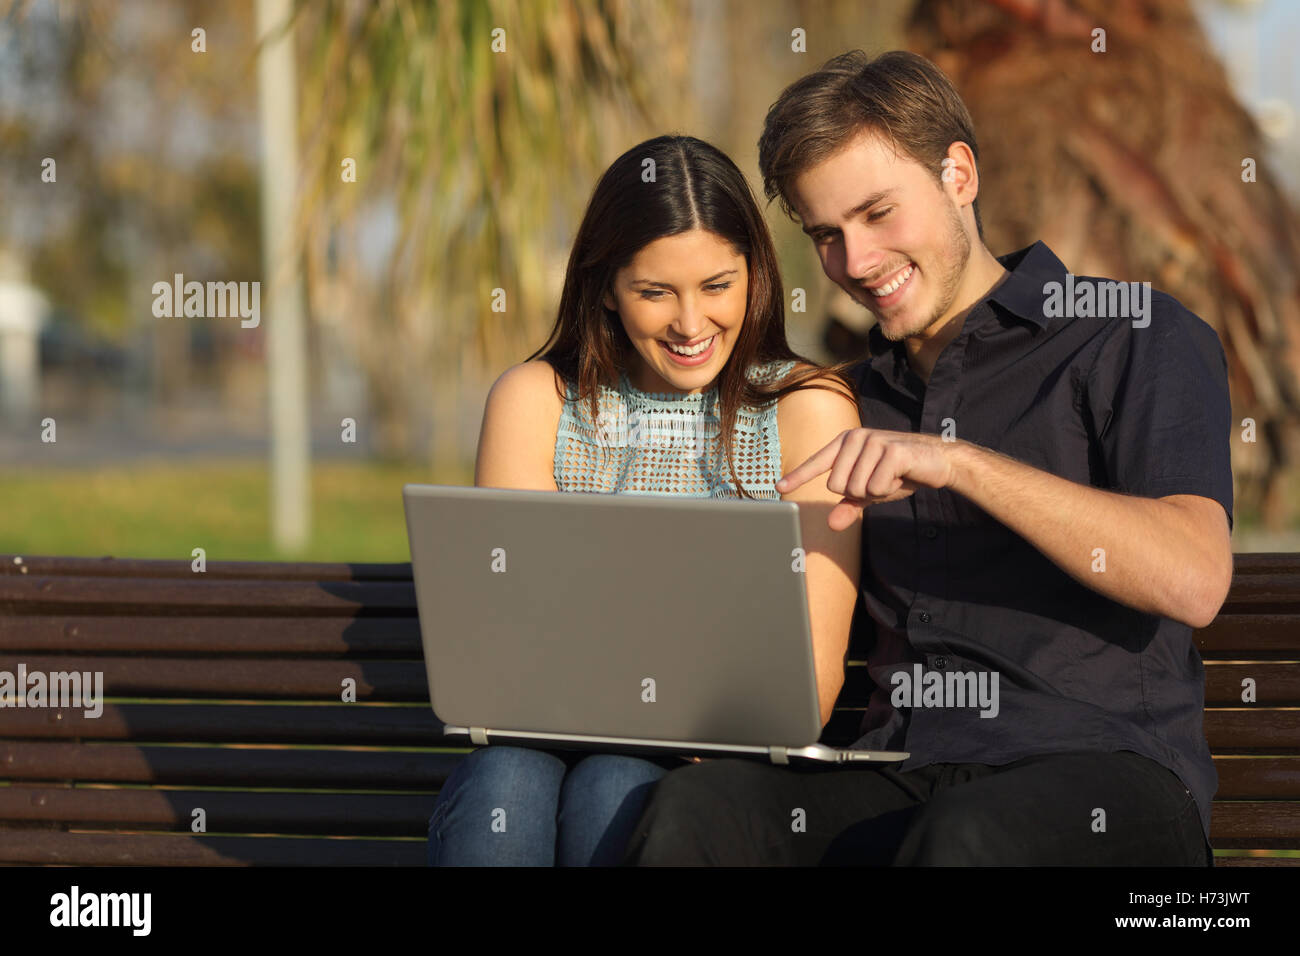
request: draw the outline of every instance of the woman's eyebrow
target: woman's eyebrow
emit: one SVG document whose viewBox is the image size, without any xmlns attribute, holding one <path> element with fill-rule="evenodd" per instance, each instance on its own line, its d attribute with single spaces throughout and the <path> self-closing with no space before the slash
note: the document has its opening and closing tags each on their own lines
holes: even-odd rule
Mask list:
<svg viewBox="0 0 1300 956">
<path fill-rule="evenodd" d="M 632 279 L 629 284 L 632 285 L 645 285 L 660 286 L 668 288 L 672 288 L 672 284 L 655 280 L 643 279 Z M 719 272 L 701 281 L 701 285 L 714 281 L 724 276 L 738 273 L 738 269 L 731 269 Z"/>
</svg>

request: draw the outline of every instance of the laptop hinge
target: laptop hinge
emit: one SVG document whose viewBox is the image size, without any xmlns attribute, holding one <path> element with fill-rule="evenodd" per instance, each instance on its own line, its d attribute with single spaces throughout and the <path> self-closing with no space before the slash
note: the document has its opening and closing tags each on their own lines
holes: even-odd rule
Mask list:
<svg viewBox="0 0 1300 956">
<path fill-rule="evenodd" d="M 472 743 L 478 745 L 484 745 L 488 744 L 487 733 L 486 729 L 482 727 L 469 727 L 469 738 Z"/>
<path fill-rule="evenodd" d="M 769 756 L 772 763 L 785 765 L 789 763 L 788 751 L 786 747 L 782 746 L 769 746 Z"/>
</svg>

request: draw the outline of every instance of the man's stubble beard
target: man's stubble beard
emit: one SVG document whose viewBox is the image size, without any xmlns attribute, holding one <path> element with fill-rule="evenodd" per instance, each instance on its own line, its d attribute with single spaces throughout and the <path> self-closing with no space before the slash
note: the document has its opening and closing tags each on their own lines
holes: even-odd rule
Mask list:
<svg viewBox="0 0 1300 956">
<path fill-rule="evenodd" d="M 971 242 L 964 228 L 957 207 L 948 201 L 948 229 L 941 255 L 941 273 L 935 277 L 938 282 L 938 299 L 932 312 L 927 318 L 912 327 L 892 333 L 878 319 L 877 324 L 887 341 L 897 342 L 925 331 L 947 314 L 954 300 L 970 256 Z"/>
</svg>

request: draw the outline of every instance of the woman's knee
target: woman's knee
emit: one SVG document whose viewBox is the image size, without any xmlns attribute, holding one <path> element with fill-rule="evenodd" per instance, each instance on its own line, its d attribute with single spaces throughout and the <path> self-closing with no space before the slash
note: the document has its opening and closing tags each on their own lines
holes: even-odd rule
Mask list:
<svg viewBox="0 0 1300 956">
<path fill-rule="evenodd" d="M 636 757 L 611 754 L 598 754 L 585 758 L 569 771 L 563 784 L 566 791 L 581 790 L 587 793 L 599 793 L 622 794 L 637 788 L 652 785 L 664 778 L 668 771 L 656 763 Z"/>
<path fill-rule="evenodd" d="M 430 831 L 459 808 L 473 807 L 477 811 L 497 812 L 497 807 L 504 813 L 507 807 L 521 808 L 539 804 L 554 808 L 565 771 L 565 764 L 560 758 L 543 751 L 504 746 L 486 746 L 472 752 L 460 762 L 441 788 L 430 818 Z"/>
<path fill-rule="evenodd" d="M 520 791 L 533 792 L 549 783 L 556 784 L 564 777 L 565 764 L 559 757 L 544 751 L 526 748 L 494 745 L 479 748 L 466 756 L 449 777 L 443 789 L 454 793 L 466 789 L 490 789 L 493 793 Z"/>
<path fill-rule="evenodd" d="M 429 822 L 429 862 L 491 861 L 509 865 L 529 865 L 530 861 L 553 857 L 554 825 L 558 797 L 566 766 L 562 759 L 546 752 L 524 748 L 489 746 L 472 752 L 459 763 L 438 795 Z"/>
</svg>

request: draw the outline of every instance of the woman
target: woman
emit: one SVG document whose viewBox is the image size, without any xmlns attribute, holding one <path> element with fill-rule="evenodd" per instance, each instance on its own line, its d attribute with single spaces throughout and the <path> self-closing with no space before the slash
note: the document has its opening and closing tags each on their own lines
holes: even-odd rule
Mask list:
<svg viewBox="0 0 1300 956">
<path fill-rule="evenodd" d="M 557 320 L 546 345 L 498 378 L 486 401 L 474 478 L 477 486 L 581 492 L 763 498 L 799 501 L 821 716 L 825 724 L 843 682 L 843 663 L 858 585 L 860 525 L 833 533 L 826 517 L 840 496 L 827 491 L 825 475 L 782 497 L 774 482 L 845 431 L 860 426 L 854 394 L 838 369 L 821 370 L 792 352 L 785 339 L 782 285 L 767 225 L 743 175 L 721 151 L 692 137 L 663 136 L 638 145 L 616 160 L 596 185 L 571 252 Z M 440 793 L 429 826 L 429 858 L 433 865 L 616 865 L 654 783 L 681 760 L 494 746 L 479 748 L 460 763 Z"/>
</svg>

